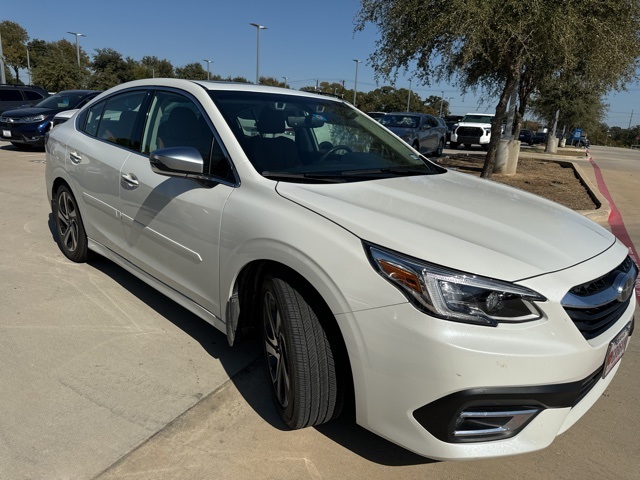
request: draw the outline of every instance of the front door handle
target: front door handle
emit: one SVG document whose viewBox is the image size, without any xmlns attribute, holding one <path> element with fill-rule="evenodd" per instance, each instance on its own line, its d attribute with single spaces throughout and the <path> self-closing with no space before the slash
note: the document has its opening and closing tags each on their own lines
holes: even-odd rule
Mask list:
<svg viewBox="0 0 640 480">
<path fill-rule="evenodd" d="M 135 188 L 139 186 L 139 182 L 137 178 L 134 174 L 128 173 L 130 174 L 122 174 L 121 177 L 126 184 L 131 187 Z"/>
</svg>

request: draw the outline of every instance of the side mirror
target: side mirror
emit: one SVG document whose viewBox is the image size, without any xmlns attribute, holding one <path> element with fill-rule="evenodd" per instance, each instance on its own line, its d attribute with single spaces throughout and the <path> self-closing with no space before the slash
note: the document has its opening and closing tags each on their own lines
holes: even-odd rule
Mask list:
<svg viewBox="0 0 640 480">
<path fill-rule="evenodd" d="M 149 158 L 151 169 L 156 173 L 167 176 L 172 176 L 185 177 L 189 175 L 202 175 L 204 170 L 204 162 L 200 153 L 196 148 L 190 147 L 170 147 L 152 151 Z"/>
</svg>

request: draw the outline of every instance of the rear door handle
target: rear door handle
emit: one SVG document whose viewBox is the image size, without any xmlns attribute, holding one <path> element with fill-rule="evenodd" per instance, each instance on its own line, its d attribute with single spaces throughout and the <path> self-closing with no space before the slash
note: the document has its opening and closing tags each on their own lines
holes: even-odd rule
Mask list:
<svg viewBox="0 0 640 480">
<path fill-rule="evenodd" d="M 81 163 L 82 159 L 81 156 L 74 152 L 69 152 L 69 157 L 71 162 L 75 164 L 77 164 Z"/>
<path fill-rule="evenodd" d="M 121 177 L 125 183 L 131 187 L 135 188 L 139 186 L 139 182 L 137 178 L 134 174 L 122 174 Z"/>
</svg>

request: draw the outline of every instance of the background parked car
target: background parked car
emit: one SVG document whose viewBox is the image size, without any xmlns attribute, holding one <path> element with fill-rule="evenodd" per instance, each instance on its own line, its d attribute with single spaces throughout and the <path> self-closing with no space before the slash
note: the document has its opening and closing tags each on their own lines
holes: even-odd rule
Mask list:
<svg viewBox="0 0 640 480">
<path fill-rule="evenodd" d="M 374 119 L 378 120 L 378 119 L 382 117 L 387 113 L 383 112 L 379 112 L 376 111 L 372 112 L 367 112 L 367 115 Z"/>
<path fill-rule="evenodd" d="M 435 156 L 441 156 L 446 140 L 447 127 L 443 119 L 427 114 L 404 112 L 389 113 L 378 119 L 380 123 L 388 128 L 419 152 L 425 154 L 431 154 Z"/>
<path fill-rule="evenodd" d="M 547 133 L 543 132 L 537 132 L 533 135 L 532 140 L 533 144 L 546 144 L 547 140 Z"/>
<path fill-rule="evenodd" d="M 464 117 L 460 115 L 449 115 L 444 117 L 444 120 L 447 128 L 446 141 L 447 143 L 450 142 L 451 136 L 452 130 L 453 132 L 454 126 Z"/>
<path fill-rule="evenodd" d="M 519 135 L 518 140 L 523 143 L 525 143 L 532 147 L 533 144 L 533 134 L 531 130 L 525 129 L 521 129 Z"/>
<path fill-rule="evenodd" d="M 23 106 L 32 106 L 49 96 L 49 93 L 45 90 L 39 87 L 33 86 L 0 85 L 0 114 L 8 110 L 14 109 Z"/>
<path fill-rule="evenodd" d="M 19 148 L 36 146 L 40 147 L 44 146 L 45 136 L 50 129 L 53 118 L 57 113 L 67 110 L 80 108 L 101 92 L 92 90 L 67 90 L 46 98 L 32 107 L 25 107 L 7 111 L 0 117 L 0 138 L 10 141 L 13 145 Z"/>
</svg>

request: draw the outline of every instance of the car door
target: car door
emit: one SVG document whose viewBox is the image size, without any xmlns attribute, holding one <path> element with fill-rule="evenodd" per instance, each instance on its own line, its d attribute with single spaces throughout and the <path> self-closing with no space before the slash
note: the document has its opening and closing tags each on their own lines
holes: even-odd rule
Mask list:
<svg viewBox="0 0 640 480">
<path fill-rule="evenodd" d="M 144 89 L 115 95 L 92 106 L 81 114 L 78 120 L 79 129 L 67 144 L 66 158 L 67 170 L 74 184 L 73 188 L 82 213 L 87 234 L 92 239 L 122 255 L 124 243 L 124 235 L 120 218 L 119 192 L 120 188 L 120 171 L 135 146 L 134 135 L 134 127 L 137 116 L 147 94 Z"/>
<path fill-rule="evenodd" d="M 126 244 L 125 257 L 138 267 L 220 317 L 219 286 L 219 242 L 221 217 L 227 199 L 234 189 L 234 180 L 228 160 L 204 110 L 195 100 L 184 94 L 173 91 L 158 90 L 153 97 L 144 129 L 141 153 L 133 154 L 127 158 L 120 175 L 120 196 Z M 218 181 L 197 181 L 192 179 L 161 175 L 152 171 L 148 154 L 156 149 L 189 145 L 199 150 L 203 158 L 205 173 L 216 177 Z"/>
</svg>

